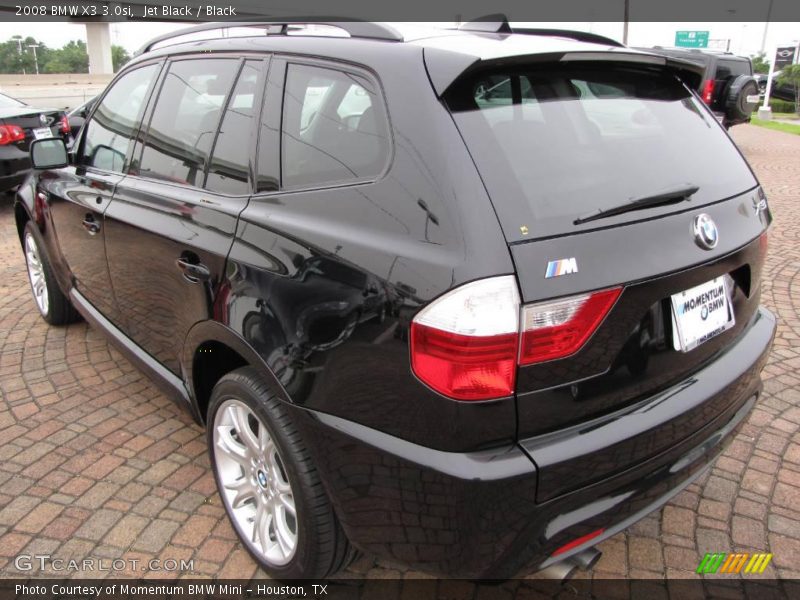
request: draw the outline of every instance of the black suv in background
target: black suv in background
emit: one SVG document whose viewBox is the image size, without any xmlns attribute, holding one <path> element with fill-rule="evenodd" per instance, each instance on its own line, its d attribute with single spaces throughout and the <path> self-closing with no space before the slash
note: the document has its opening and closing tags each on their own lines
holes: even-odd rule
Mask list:
<svg viewBox="0 0 800 600">
<path fill-rule="evenodd" d="M 702 79 L 697 90 L 704 102 L 710 107 L 722 124 L 726 127 L 749 122 L 752 114 L 758 108 L 760 97 L 759 83 L 753 72 L 751 59 L 726 52 L 702 49 L 666 48 L 658 46 L 641 50 L 681 59 L 695 63 L 703 69 Z"/>
<path fill-rule="evenodd" d="M 694 64 L 628 49 L 612 41 L 573 32 L 512 31 L 507 23 L 481 23 L 405 36 L 393 26 L 368 23 L 264 23 L 250 36 L 182 42 L 175 34 L 157 39 L 123 69 L 93 107 L 69 155 L 60 140 L 40 140 L 31 149 L 36 170 L 17 193 L 16 218 L 35 301 L 45 321 L 58 326 L 81 316 L 98 327 L 206 428 L 211 462 L 225 508 L 244 545 L 274 577 L 324 577 L 345 566 L 356 548 L 449 576 L 502 578 L 552 565 L 590 565 L 598 555 L 594 545 L 655 510 L 702 473 L 732 438 L 760 397 L 760 376 L 775 330 L 775 318 L 758 304 L 770 216 L 763 191 L 744 159 L 695 91 L 705 73 Z"/>
</svg>

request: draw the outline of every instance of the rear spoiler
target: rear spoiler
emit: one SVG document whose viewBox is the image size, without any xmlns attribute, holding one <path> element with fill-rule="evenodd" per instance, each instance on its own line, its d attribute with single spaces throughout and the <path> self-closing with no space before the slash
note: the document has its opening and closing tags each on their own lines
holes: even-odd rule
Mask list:
<svg viewBox="0 0 800 600">
<path fill-rule="evenodd" d="M 704 67 L 695 63 L 675 58 L 624 49 L 611 48 L 601 51 L 587 51 L 494 57 L 488 61 L 476 56 L 434 48 L 425 48 L 423 54 L 425 65 L 437 96 L 441 97 L 454 81 L 466 73 L 483 66 L 500 63 L 507 65 L 530 63 L 546 63 L 576 61 L 600 61 L 647 64 L 663 66 L 673 73 L 691 89 L 698 90 L 702 82 Z"/>
</svg>

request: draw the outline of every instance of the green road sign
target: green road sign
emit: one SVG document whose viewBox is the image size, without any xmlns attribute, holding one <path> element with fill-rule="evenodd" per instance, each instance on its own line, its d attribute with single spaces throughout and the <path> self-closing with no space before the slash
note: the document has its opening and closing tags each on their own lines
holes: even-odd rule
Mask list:
<svg viewBox="0 0 800 600">
<path fill-rule="evenodd" d="M 708 47 L 709 31 L 676 31 L 675 40 L 675 47 L 704 48 Z"/>
</svg>

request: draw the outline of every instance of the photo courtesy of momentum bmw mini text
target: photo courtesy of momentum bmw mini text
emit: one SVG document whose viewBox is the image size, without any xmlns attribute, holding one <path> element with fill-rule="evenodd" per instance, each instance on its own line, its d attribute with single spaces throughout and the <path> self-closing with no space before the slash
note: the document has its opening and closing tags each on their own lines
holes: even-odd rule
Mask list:
<svg viewBox="0 0 800 600">
<path fill-rule="evenodd" d="M 0 600 L 96 598 L 431 598 L 795 598 L 800 596 L 800 253 L 800 2 L 752 2 L 476 0 L 418 3 L 90 0 L 70 2 L 0 2 L 0 535 Z"/>
<path fill-rule="evenodd" d="M 256 595 L 260 597 L 321 597 L 326 595 L 327 584 L 285 585 L 278 582 L 271 584 L 267 582 L 252 585 L 246 589 L 244 585 L 212 582 L 188 584 L 178 583 L 151 583 L 146 585 L 134 582 L 111 583 L 99 582 L 94 584 L 68 583 L 50 583 L 46 585 L 32 583 L 14 584 L 14 593 L 21 596 L 40 597 L 50 596 L 60 598 L 97 598 L 118 596 L 131 597 L 148 597 L 157 596 L 178 597 L 182 596 L 193 597 L 246 597 Z"/>
</svg>

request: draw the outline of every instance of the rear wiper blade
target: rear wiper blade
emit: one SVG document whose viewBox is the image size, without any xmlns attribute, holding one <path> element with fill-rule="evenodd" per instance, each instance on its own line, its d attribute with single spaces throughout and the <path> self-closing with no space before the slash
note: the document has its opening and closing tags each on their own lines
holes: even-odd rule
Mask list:
<svg viewBox="0 0 800 600">
<path fill-rule="evenodd" d="M 654 207 L 679 203 L 688 199 L 700 189 L 697 185 L 685 184 L 682 186 L 652 195 L 642 197 L 630 200 L 628 203 L 614 207 L 603 209 L 599 209 L 594 212 L 575 219 L 574 224 L 576 225 L 596 220 L 629 212 Z"/>
</svg>

